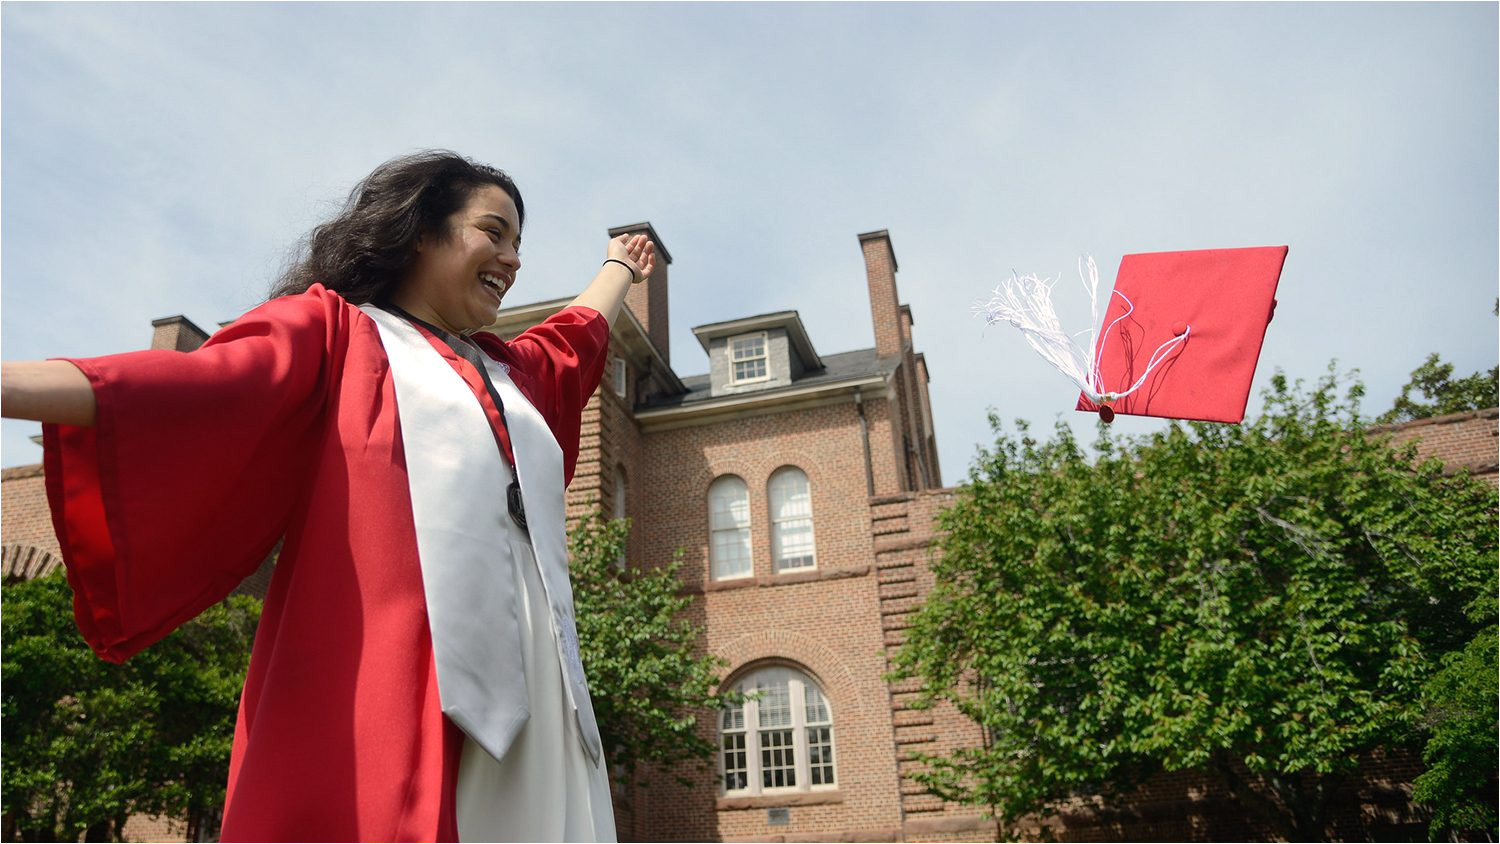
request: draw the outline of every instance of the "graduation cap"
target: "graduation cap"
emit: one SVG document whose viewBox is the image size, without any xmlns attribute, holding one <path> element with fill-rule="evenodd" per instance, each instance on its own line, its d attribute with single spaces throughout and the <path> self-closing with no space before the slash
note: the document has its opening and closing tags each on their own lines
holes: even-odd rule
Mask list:
<svg viewBox="0 0 1500 844">
<path fill-rule="evenodd" d="M 1012 277 L 982 309 L 992 322 L 1007 321 L 1021 329 L 1033 347 L 1081 387 L 1076 409 L 1099 413 L 1107 423 L 1120 414 L 1241 423 L 1265 333 L 1275 307 L 1275 293 L 1288 247 L 1276 246 L 1124 255 L 1103 321 L 1095 320 L 1095 336 L 1086 351 L 1063 333 L 1050 303 L 1051 282 L 1032 276 Z M 1097 315 L 1097 269 L 1089 259 L 1085 280 Z"/>
</svg>

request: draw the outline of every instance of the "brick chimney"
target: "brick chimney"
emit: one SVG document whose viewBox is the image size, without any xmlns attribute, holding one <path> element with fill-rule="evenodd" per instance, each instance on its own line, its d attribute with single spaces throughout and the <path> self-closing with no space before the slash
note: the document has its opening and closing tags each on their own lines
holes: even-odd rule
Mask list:
<svg viewBox="0 0 1500 844">
<path fill-rule="evenodd" d="M 649 338 L 661 355 L 663 360 L 670 365 L 670 342 L 668 300 L 668 267 L 671 262 L 671 257 L 659 236 L 649 222 L 613 227 L 607 231 L 611 239 L 624 234 L 645 234 L 655 245 L 656 265 L 651 277 L 646 281 L 632 286 L 626 295 L 625 304 L 645 329 Z"/>
<path fill-rule="evenodd" d="M 904 349 L 902 323 L 895 278 L 897 263 L 887 229 L 858 234 L 864 256 L 877 355 L 881 358 L 900 356 Z"/>
<path fill-rule="evenodd" d="M 184 316 L 179 315 L 152 320 L 153 336 L 150 348 L 158 350 L 162 349 L 189 352 L 197 349 L 208 339 L 209 335 Z"/>
</svg>

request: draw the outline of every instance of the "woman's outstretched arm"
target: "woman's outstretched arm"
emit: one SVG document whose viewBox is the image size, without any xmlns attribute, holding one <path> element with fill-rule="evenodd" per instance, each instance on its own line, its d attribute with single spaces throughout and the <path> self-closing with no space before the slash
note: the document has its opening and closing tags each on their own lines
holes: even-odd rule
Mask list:
<svg viewBox="0 0 1500 844">
<path fill-rule="evenodd" d="M 92 386 L 82 371 L 66 360 L 37 361 L 7 362 L 0 364 L 0 416 L 50 423 L 89 427 L 95 423 L 96 401 Z"/>
<path fill-rule="evenodd" d="M 626 294 L 631 284 L 646 279 L 654 269 L 654 244 L 644 235 L 622 235 L 609 241 L 606 261 L 587 288 L 571 302 L 571 306 L 584 306 L 599 311 L 612 326 L 617 316 Z"/>
</svg>

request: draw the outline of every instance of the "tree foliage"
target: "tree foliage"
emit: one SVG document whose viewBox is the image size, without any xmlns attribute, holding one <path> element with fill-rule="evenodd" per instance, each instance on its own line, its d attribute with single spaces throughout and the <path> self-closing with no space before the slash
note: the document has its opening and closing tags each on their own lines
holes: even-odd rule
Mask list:
<svg viewBox="0 0 1500 844">
<path fill-rule="evenodd" d="M 260 609 L 257 599 L 234 595 L 120 666 L 101 661 L 82 640 L 73 619 L 71 592 L 61 571 L 47 577 L 3 586 L 3 758 L 3 801 L 10 833 L 27 840 L 120 840 L 127 817 L 139 813 L 185 818 L 192 825 L 212 820 L 223 804 L 236 710 Z"/>
<path fill-rule="evenodd" d="M 1143 439 L 1116 441 L 1103 431 L 1092 462 L 1062 424 L 1050 442 L 1004 436 L 992 415 L 999 442 L 980 456 L 941 525 L 947 534 L 935 570 L 937 581 L 897 659 L 898 674 L 921 679 L 923 702 L 948 701 L 985 730 L 984 746 L 925 756 L 921 780 L 938 796 L 992 809 L 1007 825 L 1027 814 L 1047 815 L 1061 800 L 1080 792 L 1117 796 L 1156 771 L 1194 769 L 1221 777 L 1236 799 L 1289 841 L 1321 838 L 1332 792 L 1361 756 L 1375 747 L 1414 746 L 1424 723 L 1420 695 L 1443 655 L 1463 649 L 1484 624 L 1464 610 L 1495 581 L 1496 505 L 1494 491 L 1467 476 L 1446 476 L 1435 461 L 1416 466 L 1414 449 L 1396 450 L 1364 433 L 1357 384 L 1342 397 L 1332 370 L 1309 391 L 1276 376 L 1262 417 L 1241 427 L 1192 422 Z"/>
<path fill-rule="evenodd" d="M 1445 655 L 1442 668 L 1425 686 L 1422 702 L 1433 731 L 1422 756 L 1429 769 L 1416 779 L 1413 797 L 1433 807 L 1433 817 L 1430 828 L 1433 840 L 1450 835 L 1483 836 L 1495 841 L 1498 834 L 1496 795 L 1500 790 L 1500 754 L 1497 750 L 1497 712 L 1500 708 L 1500 697 L 1497 693 L 1497 649 L 1500 645 L 1491 614 L 1491 623 L 1462 650 Z"/>
<path fill-rule="evenodd" d="M 1392 409 L 1380 417 L 1379 421 L 1389 423 L 1409 421 L 1470 410 L 1491 408 L 1500 404 L 1500 367 L 1494 367 L 1488 373 L 1476 372 L 1464 378 L 1453 379 L 1454 365 L 1441 362 L 1438 354 L 1433 352 L 1411 375 L 1411 379 L 1403 388 Z M 1421 398 L 1414 398 L 1413 393 L 1421 393 Z"/>
<path fill-rule="evenodd" d="M 620 566 L 629 523 L 623 520 L 605 521 L 595 514 L 570 529 L 571 569 L 581 654 L 590 681 L 592 700 L 607 757 L 618 772 L 627 778 L 642 763 L 669 763 L 711 757 L 717 746 L 699 735 L 695 712 L 715 712 L 741 697 L 730 690 L 717 689 L 724 661 L 694 653 L 701 630 L 683 615 L 692 599 L 680 593 L 680 559 L 660 567 Z"/>
</svg>

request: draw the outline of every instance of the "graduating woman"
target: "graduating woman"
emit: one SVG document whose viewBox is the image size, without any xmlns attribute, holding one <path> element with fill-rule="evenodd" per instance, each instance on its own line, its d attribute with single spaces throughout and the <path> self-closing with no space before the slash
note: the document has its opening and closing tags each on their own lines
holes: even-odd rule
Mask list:
<svg viewBox="0 0 1500 844">
<path fill-rule="evenodd" d="M 339 217 L 311 232 L 302 258 L 280 281 L 268 302 L 233 322 L 192 353 L 153 350 L 89 359 L 7 363 L 0 375 L 4 416 L 43 421 L 47 490 L 83 636 L 103 659 L 123 661 L 228 594 L 284 540 L 264 607 L 239 708 L 222 831 L 225 841 L 615 840 L 607 771 L 578 653 L 564 533 L 564 489 L 576 465 L 581 412 L 601 379 L 610 331 L 628 288 L 652 273 L 655 247 L 643 236 L 613 238 L 600 271 L 572 304 L 509 343 L 477 330 L 492 323 L 517 274 L 525 205 L 507 174 L 440 150 L 388 161 L 355 187 Z"/>
</svg>

